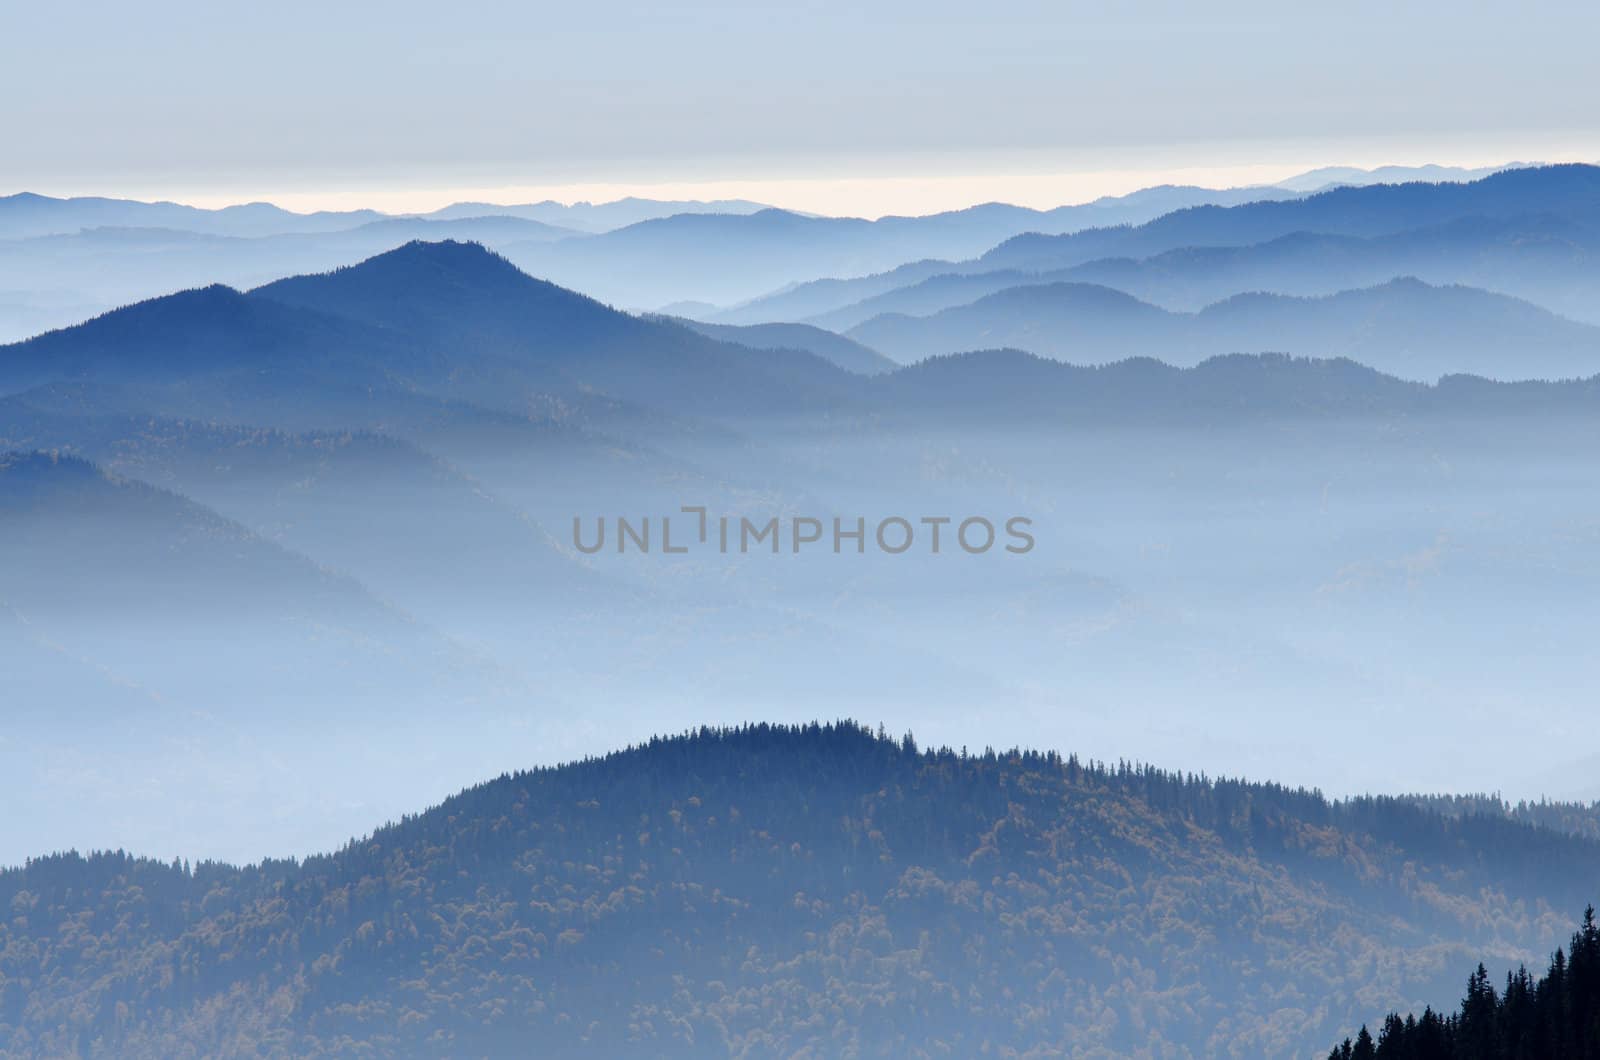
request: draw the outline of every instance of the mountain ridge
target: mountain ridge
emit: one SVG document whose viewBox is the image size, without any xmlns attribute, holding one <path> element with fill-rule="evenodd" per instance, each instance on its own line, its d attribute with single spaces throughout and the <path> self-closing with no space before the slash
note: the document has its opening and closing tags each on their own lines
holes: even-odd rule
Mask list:
<svg viewBox="0 0 1600 1060">
<path fill-rule="evenodd" d="M 339 1052 L 353 1036 L 395 1053 L 494 1052 L 534 1032 L 553 1056 L 624 1049 L 679 1056 L 809 1048 L 1121 1051 L 1151 1047 L 1279 1053 L 1324 1044 L 1360 1013 L 1453 990 L 1454 963 L 1473 946 L 1530 955 L 1570 926 L 1529 909 L 1571 900 L 1593 884 L 1600 844 L 1492 817 L 1449 819 L 1394 798 L 1330 802 L 1312 791 L 1065 759 L 1055 752 L 932 749 L 846 723 L 699 729 L 574 764 L 502 775 L 320 857 L 245 866 L 148 862 L 121 855 L 52 855 L 0 873 L 0 967 L 27 986 L 27 1007 L 0 1006 L 0 1043 L 58 1049 L 63 1035 L 88 1035 L 130 1057 L 272 1035 L 301 1056 Z M 145 899 L 116 935 L 57 932 L 57 922 L 123 903 L 135 888 Z M 862 997 L 893 1019 L 848 1021 L 843 1042 L 809 1016 L 819 1006 L 853 1012 Z M 1113 990 L 1139 967 L 1158 975 L 1166 990 Z M 85 1023 L 122 1001 L 130 1019 Z M 1345 925 L 1335 937 L 1319 927 L 1331 915 Z M 1370 961 L 1405 948 L 1408 961 Z"/>
<path fill-rule="evenodd" d="M 1399 276 L 1374 287 L 1322 296 L 1295 296 L 1256 291 L 1237 294 L 1192 313 L 1168 311 L 1115 288 L 1077 281 L 1013 285 L 923 317 L 885 312 L 852 328 L 845 334 L 904 363 L 919 357 L 994 346 L 1012 346 L 1079 363 L 1104 363 L 1135 355 L 1152 356 L 1181 366 L 1230 352 L 1278 351 L 1319 358 L 1347 357 L 1394 376 L 1427 381 L 1459 373 L 1503 380 L 1586 378 L 1600 370 L 1600 327 L 1569 320 L 1523 300 L 1459 285 L 1438 286 Z"/>
</svg>

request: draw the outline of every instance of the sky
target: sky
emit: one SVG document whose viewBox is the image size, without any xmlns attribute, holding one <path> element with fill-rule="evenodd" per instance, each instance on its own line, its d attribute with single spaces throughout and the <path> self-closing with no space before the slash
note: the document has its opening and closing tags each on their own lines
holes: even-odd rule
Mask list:
<svg viewBox="0 0 1600 1060">
<path fill-rule="evenodd" d="M 135 4 L 79 1 L 8 6 L 0 39 L 0 193 L 111 194 L 215 204 L 266 198 L 294 208 L 368 206 L 399 211 L 428 209 L 455 200 L 605 199 L 628 193 L 665 197 L 743 197 L 826 213 L 920 212 L 997 199 L 1044 207 L 1171 181 L 1223 185 L 1270 182 L 1316 166 L 1600 160 L 1600 77 L 1593 73 L 1600 4 L 1367 1 L 1315 5 L 1216 0 L 1207 4 L 885 0 L 869 3 L 487 3 L 482 0 L 243 4 L 165 0 Z"/>
</svg>

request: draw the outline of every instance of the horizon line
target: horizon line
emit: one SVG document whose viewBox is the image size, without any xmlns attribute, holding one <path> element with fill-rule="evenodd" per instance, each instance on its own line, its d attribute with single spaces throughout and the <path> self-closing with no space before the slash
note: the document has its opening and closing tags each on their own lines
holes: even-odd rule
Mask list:
<svg viewBox="0 0 1600 1060">
<path fill-rule="evenodd" d="M 120 193 L 99 188 L 69 187 L 53 193 L 21 188 L 5 195 L 33 194 L 56 199 L 101 198 L 182 205 L 212 211 L 231 207 L 269 205 L 297 214 L 370 210 L 393 217 L 419 216 L 466 202 L 501 208 L 546 204 L 603 206 L 630 199 L 695 202 L 742 201 L 801 214 L 873 220 L 891 216 L 918 217 L 997 204 L 1041 210 L 1083 205 L 1154 188 L 1185 186 L 1218 191 L 1280 188 L 1284 183 L 1326 169 L 1436 168 L 1497 171 L 1517 167 L 1591 161 L 1572 157 L 1530 161 L 1415 161 L 1239 165 L 1007 174 L 758 178 L 643 182 L 603 181 L 548 184 L 460 185 L 403 188 L 375 186 L 328 190 L 262 189 L 250 192 L 174 188 L 168 193 L 136 187 Z"/>
</svg>

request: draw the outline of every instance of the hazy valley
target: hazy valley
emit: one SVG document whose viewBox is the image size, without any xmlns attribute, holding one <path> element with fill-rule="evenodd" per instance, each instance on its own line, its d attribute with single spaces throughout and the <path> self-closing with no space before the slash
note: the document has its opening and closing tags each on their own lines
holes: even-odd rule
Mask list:
<svg viewBox="0 0 1600 1060">
<path fill-rule="evenodd" d="M 990 205 L 930 217 L 826 218 L 738 202 L 462 204 L 417 217 L 16 196 L 0 203 L 0 482 L 0 646 L 8 724 L 0 740 L 0 803 L 19 808 L 0 835 L 1 1047 L 24 1055 L 242 1053 L 497 1054 L 535 1034 L 553 1053 L 968 1052 L 979 1043 L 1095 1055 L 1323 1052 L 1364 1020 L 1455 1001 L 1468 958 L 1540 965 L 1591 897 L 1597 862 L 1594 601 L 1600 590 L 1600 321 L 1591 310 L 1600 168 L 1558 165 L 1419 182 L 1150 191 L 1053 211 Z M 750 728 L 823 718 L 887 728 Z M 979 521 L 995 532 L 993 547 L 966 547 Z"/>
</svg>

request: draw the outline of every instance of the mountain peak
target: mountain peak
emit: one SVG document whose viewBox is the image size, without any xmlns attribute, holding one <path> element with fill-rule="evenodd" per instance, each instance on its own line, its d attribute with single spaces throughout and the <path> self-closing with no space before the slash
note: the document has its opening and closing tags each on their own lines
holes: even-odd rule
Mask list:
<svg viewBox="0 0 1600 1060">
<path fill-rule="evenodd" d="M 408 329 L 417 335 L 437 337 L 442 327 L 455 331 L 465 328 L 480 332 L 507 325 L 512 331 L 558 315 L 618 315 L 590 298 L 527 275 L 506 259 L 476 242 L 451 240 L 431 241 L 413 240 L 389 251 L 327 273 L 289 277 L 252 290 L 252 296 L 392 328 Z"/>
<path fill-rule="evenodd" d="M 406 263 L 499 271 L 520 272 L 514 265 L 479 242 L 448 239 L 433 241 L 413 239 L 393 249 L 337 271 L 345 271 Z"/>
</svg>

